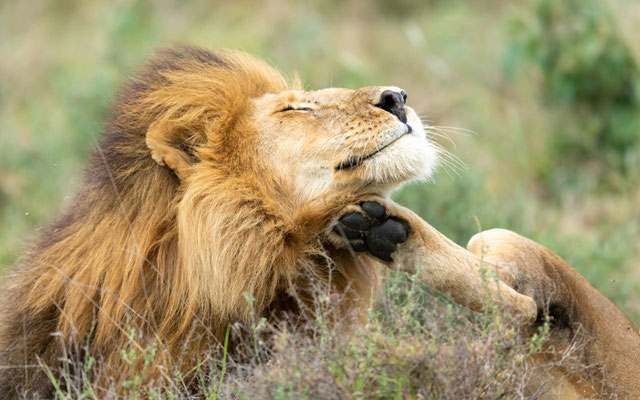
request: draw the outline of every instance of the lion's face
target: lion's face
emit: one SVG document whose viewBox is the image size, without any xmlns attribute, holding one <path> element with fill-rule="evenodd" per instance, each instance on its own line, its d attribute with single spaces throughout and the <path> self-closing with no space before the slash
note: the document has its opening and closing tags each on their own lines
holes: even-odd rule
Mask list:
<svg viewBox="0 0 640 400">
<path fill-rule="evenodd" d="M 360 190 L 384 194 L 406 181 L 414 179 L 426 179 L 431 175 L 437 159 L 437 148 L 430 142 L 419 118 L 413 109 L 405 105 L 406 93 L 398 87 L 365 87 L 360 89 L 331 88 L 314 91 L 287 91 L 276 94 L 268 94 L 254 100 L 253 122 L 259 133 L 260 145 L 263 155 L 280 174 L 293 180 L 295 195 L 308 200 L 329 191 L 348 189 L 352 192 Z"/>
</svg>

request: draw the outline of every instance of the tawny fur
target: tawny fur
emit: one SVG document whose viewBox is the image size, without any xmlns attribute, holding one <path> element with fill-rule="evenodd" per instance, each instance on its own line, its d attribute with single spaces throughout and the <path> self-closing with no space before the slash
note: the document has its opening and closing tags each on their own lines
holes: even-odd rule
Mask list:
<svg viewBox="0 0 640 400">
<path fill-rule="evenodd" d="M 325 196 L 321 202 L 293 202 L 291 182 L 274 174 L 273 167 L 262 162 L 256 130 L 247 116 L 253 98 L 298 88 L 266 64 L 242 53 L 225 51 L 214 54 L 195 47 L 181 47 L 159 52 L 138 76 L 125 85 L 105 129 L 103 140 L 93 155 L 85 175 L 84 186 L 64 215 L 39 237 L 3 284 L 0 317 L 0 393 L 11 398 L 23 392 L 49 397 L 52 387 L 39 363 L 57 371 L 61 359 L 92 356 L 103 360 L 103 374 L 117 384 L 132 375 L 141 363 L 132 366 L 124 361 L 120 351 L 131 345 L 130 330 L 135 329 L 134 345 L 140 349 L 152 343 L 159 347 L 150 375 L 159 378 L 170 372 L 156 367 L 178 365 L 187 372 L 195 363 L 201 351 L 222 338 L 229 323 L 248 322 L 250 315 L 269 316 L 284 312 L 296 312 L 296 302 L 291 299 L 291 288 L 303 297 L 310 277 L 328 282 L 351 301 L 345 301 L 345 308 L 354 307 L 369 296 L 377 275 L 366 261 L 355 263 L 344 251 L 322 246 L 320 240 L 331 215 L 357 198 L 347 191 Z M 256 301 L 248 302 L 243 294 L 250 294 Z"/>
<path fill-rule="evenodd" d="M 516 288 L 521 293 L 534 299 L 541 315 L 552 314 L 553 318 L 546 347 L 564 355 L 577 339 L 578 345 L 572 357 L 576 357 L 580 367 L 573 371 L 554 369 L 536 379 L 541 383 L 550 381 L 557 385 L 544 398 L 549 399 L 613 398 L 624 399 L 640 399 L 640 336 L 637 328 L 615 305 L 598 291 L 564 260 L 547 248 L 513 232 L 501 229 L 494 229 L 477 234 L 469 242 L 468 247 L 470 251 L 487 261 L 499 264 L 499 272 L 504 283 Z M 552 351 L 538 357 L 538 362 L 549 363 Z M 530 334 L 535 333 L 537 325 L 533 325 Z M 532 392 L 539 388 L 531 387 Z"/>
</svg>

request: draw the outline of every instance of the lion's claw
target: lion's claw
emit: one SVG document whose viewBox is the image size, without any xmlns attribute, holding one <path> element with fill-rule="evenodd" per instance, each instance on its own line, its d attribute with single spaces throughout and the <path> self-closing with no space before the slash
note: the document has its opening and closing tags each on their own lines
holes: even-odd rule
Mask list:
<svg viewBox="0 0 640 400">
<path fill-rule="evenodd" d="M 398 244 L 406 241 L 410 230 L 407 222 L 399 218 L 388 216 L 386 209 L 382 204 L 375 202 L 364 202 L 359 205 L 362 212 L 351 212 L 344 215 L 340 218 L 334 228 L 335 232 L 347 241 L 349 247 L 353 250 L 357 252 L 367 251 L 376 257 L 384 261 L 393 261 L 391 255 L 396 249 Z"/>
</svg>

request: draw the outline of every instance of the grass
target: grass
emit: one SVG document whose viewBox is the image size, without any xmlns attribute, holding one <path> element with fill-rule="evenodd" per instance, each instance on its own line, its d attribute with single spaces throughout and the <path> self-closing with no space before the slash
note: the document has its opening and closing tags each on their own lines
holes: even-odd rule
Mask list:
<svg viewBox="0 0 640 400">
<path fill-rule="evenodd" d="M 167 365 L 167 379 L 145 376 L 145 369 L 120 385 L 98 381 L 103 374 L 100 363 L 91 358 L 66 364 L 61 375 L 55 375 L 44 365 L 56 387 L 56 399 L 176 398 L 239 399 L 477 399 L 532 399 L 554 388 L 554 379 L 541 384 L 537 377 L 549 372 L 552 366 L 535 362 L 534 357 L 544 351 L 544 343 L 549 330 L 549 324 L 541 325 L 533 336 L 522 335 L 510 315 L 501 313 L 496 306 L 483 313 L 473 313 L 434 293 L 417 280 L 400 273 L 391 275 L 375 304 L 364 317 L 352 316 L 336 317 L 335 307 L 341 299 L 322 287 L 316 287 L 314 311 L 316 318 L 309 320 L 282 320 L 271 323 L 256 319 L 250 327 L 235 326 L 229 327 L 223 348 L 216 348 L 203 357 L 198 367 L 189 373 L 178 373 L 179 360 L 173 365 Z M 154 361 L 157 346 L 140 347 L 134 329 L 130 336 L 132 345 L 122 351 L 123 359 L 132 364 L 142 360 L 146 366 Z M 581 366 L 574 358 L 576 346 L 558 354 L 554 367 L 570 371 Z M 229 337 L 235 343 L 233 351 L 227 352 Z M 353 325 L 354 318 L 361 322 Z"/>
<path fill-rule="evenodd" d="M 565 126 L 574 130 L 581 117 L 579 108 L 550 106 L 542 94 L 544 77 L 534 66 L 513 67 L 512 38 L 513 21 L 534 19 L 534 0 L 519 2 L 493 0 L 485 2 L 403 1 L 389 9 L 386 1 L 298 2 L 290 0 L 222 2 L 121 0 L 116 2 L 44 1 L 0 3 L 0 45 L 4 54 L 0 62 L 0 272 L 18 260 L 28 240 L 57 216 L 80 185 L 82 166 L 100 134 L 101 125 L 120 82 L 157 47 L 182 41 L 207 46 L 241 48 L 266 59 L 289 75 L 298 73 L 310 88 L 396 84 L 408 90 L 410 104 L 438 131 L 437 139 L 468 167 L 443 166 L 430 184 L 411 184 L 393 195 L 399 202 L 413 209 L 449 237 L 462 245 L 480 229 L 499 227 L 514 230 L 544 244 L 566 259 L 599 290 L 616 303 L 638 325 L 640 321 L 640 162 L 638 133 L 634 151 L 625 152 L 626 173 L 604 168 L 606 161 L 589 138 L 584 139 L 592 147 L 578 168 L 559 170 L 566 160 L 550 146 Z M 458 382 L 453 361 L 459 362 L 472 354 L 445 347 L 448 340 L 482 348 L 482 361 L 496 348 L 485 346 L 481 325 L 457 325 L 458 310 L 447 326 L 448 307 L 439 305 L 444 319 L 426 313 L 423 319 L 431 324 L 405 335 L 390 331 L 373 316 L 368 330 L 354 333 L 344 344 L 303 344 L 309 352 L 293 354 L 284 345 L 272 364 L 253 366 L 243 373 L 276 398 L 287 398 L 298 392 L 312 398 L 315 389 L 306 384 L 305 377 L 327 378 L 331 387 L 345 388 L 337 397 L 364 398 L 363 387 L 390 398 L 419 397 L 412 387 L 416 364 L 428 371 L 431 358 L 442 356 L 443 381 Z M 616 20 L 637 63 L 640 45 L 633 33 L 634 21 L 640 20 L 640 9 L 611 0 Z M 230 374 L 207 378 L 206 390 L 232 384 Z M 371 387 L 369 372 L 384 376 L 385 385 Z M 412 329 L 404 319 L 396 319 L 391 329 Z M 437 375 L 428 375 L 435 385 L 431 395 L 442 390 Z M 504 341 L 502 327 L 496 327 L 491 340 Z M 426 344 L 414 353 L 397 350 L 415 348 L 416 341 Z M 497 352 L 503 361 L 516 358 Z M 248 398 L 258 393 L 246 388 Z M 231 358 L 225 368 L 234 369 Z M 361 362 L 368 367 L 359 374 Z"/>
</svg>

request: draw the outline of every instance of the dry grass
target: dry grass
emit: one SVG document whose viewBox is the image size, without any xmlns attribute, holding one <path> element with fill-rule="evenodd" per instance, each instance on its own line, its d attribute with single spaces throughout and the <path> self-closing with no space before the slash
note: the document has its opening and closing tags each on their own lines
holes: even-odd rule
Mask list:
<svg viewBox="0 0 640 400">
<path fill-rule="evenodd" d="M 561 353 L 545 346 L 548 324 L 541 325 L 532 337 L 520 329 L 509 315 L 501 314 L 497 307 L 482 314 L 473 313 L 452 303 L 405 274 L 397 273 L 390 277 L 377 300 L 364 316 L 336 317 L 335 306 L 341 299 L 324 287 L 316 288 L 314 310 L 318 317 L 311 320 L 286 319 L 271 323 L 257 318 L 251 326 L 235 325 L 229 328 L 225 342 L 203 357 L 198 369 L 185 374 L 178 373 L 179 360 L 167 366 L 165 378 L 150 381 L 143 371 L 120 385 L 113 383 L 107 387 L 97 385 L 104 373 L 99 358 L 86 356 L 82 359 L 66 360 L 60 374 L 54 372 L 58 399 L 175 398 L 245 399 L 535 399 L 553 388 L 556 383 L 548 374 L 555 368 L 562 368 L 566 373 L 586 368 L 575 359 L 580 341 Z M 132 363 L 151 363 L 161 346 L 150 346 L 140 350 L 136 343 L 136 332 L 131 331 L 131 347 L 122 350 L 122 357 Z M 554 352 L 556 361 L 545 365 L 534 361 L 544 352 Z"/>
</svg>

